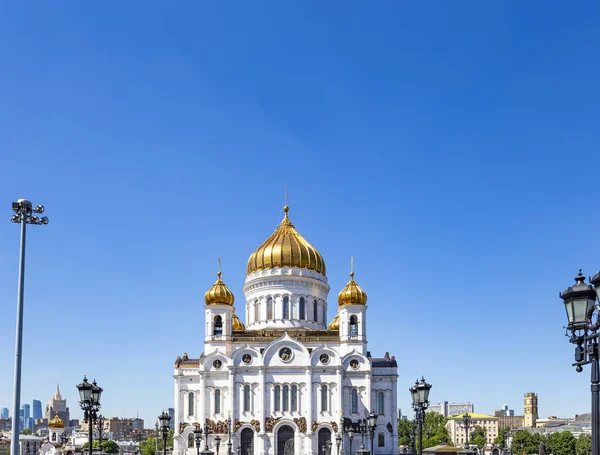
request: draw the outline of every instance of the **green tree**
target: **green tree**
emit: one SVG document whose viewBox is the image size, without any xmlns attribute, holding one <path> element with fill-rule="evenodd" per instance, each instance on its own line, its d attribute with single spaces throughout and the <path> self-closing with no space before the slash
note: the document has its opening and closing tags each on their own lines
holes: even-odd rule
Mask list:
<svg viewBox="0 0 600 455">
<path fill-rule="evenodd" d="M 155 438 L 148 438 L 143 441 L 139 443 L 139 449 L 142 454 L 143 455 L 155 455 Z"/>
<path fill-rule="evenodd" d="M 524 452 L 526 454 L 535 454 L 539 453 L 539 446 L 540 442 L 546 442 L 544 438 L 538 433 L 534 434 L 524 430 L 514 432 L 511 445 L 511 452 L 516 455 L 520 455 Z M 548 449 L 546 453 L 551 453 Z"/>
<path fill-rule="evenodd" d="M 411 437 L 412 431 L 412 421 L 408 420 L 398 420 L 397 427 L 398 425 L 398 442 L 399 446 L 410 446 Z M 152 454 L 142 454 L 145 455 L 154 455 Z"/>
<path fill-rule="evenodd" d="M 427 448 L 443 444 L 447 444 L 452 445 L 452 444 L 448 430 L 446 426 L 448 419 L 439 413 L 431 412 L 427 412 L 425 416 L 423 428 L 423 448 Z"/>
<path fill-rule="evenodd" d="M 502 445 L 504 448 L 504 444 L 507 439 L 509 434 L 511 430 L 509 427 L 502 427 L 499 432 L 498 436 L 494 439 L 494 444 Z"/>
<path fill-rule="evenodd" d="M 476 425 L 473 431 L 470 436 L 470 440 L 469 440 L 471 444 L 474 444 L 481 448 L 485 445 L 487 441 L 486 432 L 485 428 Z"/>
<path fill-rule="evenodd" d="M 20 432 L 20 434 L 25 435 L 32 435 L 33 433 L 32 429 L 26 428 L 24 429 Z"/>
<path fill-rule="evenodd" d="M 546 440 L 545 443 L 547 447 L 547 452 L 551 453 L 554 455 L 572 455 L 575 453 L 576 445 L 576 440 L 574 436 L 570 432 L 566 431 L 551 433 Z"/>
<path fill-rule="evenodd" d="M 102 449 L 104 452 L 114 454 L 119 453 L 119 447 L 117 443 L 115 441 L 111 440 L 103 440 L 102 445 Z"/>
<path fill-rule="evenodd" d="M 575 449 L 576 455 L 591 455 L 591 451 L 592 443 L 591 436 L 582 434 L 576 439 Z"/>
</svg>

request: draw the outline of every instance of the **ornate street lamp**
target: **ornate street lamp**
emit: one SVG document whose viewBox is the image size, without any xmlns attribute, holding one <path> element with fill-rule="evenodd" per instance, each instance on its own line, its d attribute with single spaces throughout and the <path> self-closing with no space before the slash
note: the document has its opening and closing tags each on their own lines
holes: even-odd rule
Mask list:
<svg viewBox="0 0 600 455">
<path fill-rule="evenodd" d="M 420 382 L 417 380 L 413 386 L 408 390 L 411 392 L 412 402 L 412 406 L 415 411 L 415 419 L 418 423 L 419 437 L 419 455 L 422 455 L 422 431 L 424 422 L 425 412 L 429 405 L 429 395 L 432 385 L 427 383 L 423 376 Z"/>
<path fill-rule="evenodd" d="M 347 433 L 349 442 L 350 450 L 350 454 L 352 454 L 352 448 L 354 436 L 354 431 L 352 425 L 348 427 Z"/>
<path fill-rule="evenodd" d="M 336 436 L 335 441 L 336 439 L 337 455 L 340 455 L 340 450 L 342 441 L 342 437 L 340 433 L 339 432 Z"/>
<path fill-rule="evenodd" d="M 465 443 L 465 448 L 469 448 L 469 444 L 470 434 L 469 429 L 472 425 L 472 418 L 467 411 L 463 416 L 460 420 L 462 425 L 465 429 L 466 436 Z"/>
<path fill-rule="evenodd" d="M 227 447 L 228 447 L 227 451 L 227 455 L 233 455 L 232 448 L 233 445 L 232 440 L 232 424 L 231 411 L 229 411 L 228 414 L 228 440 Z"/>
<path fill-rule="evenodd" d="M 216 455 L 220 454 L 219 453 L 219 451 L 221 440 L 220 436 L 216 435 L 218 436 L 215 436 L 214 440 L 216 447 Z"/>
<path fill-rule="evenodd" d="M 205 449 L 201 452 L 201 455 L 214 455 L 214 452 L 209 449 L 208 446 L 208 437 L 210 433 L 210 429 L 208 425 L 208 422 L 205 421 L 204 430 Z"/>
<path fill-rule="evenodd" d="M 98 431 L 99 435 L 99 442 L 98 446 L 100 451 L 102 451 L 102 434 L 103 428 L 104 418 L 100 413 L 97 418 Z"/>
<path fill-rule="evenodd" d="M 100 400 L 103 389 L 97 385 L 96 381 L 90 384 L 85 376 L 84 377 L 83 382 L 77 385 L 80 397 L 80 401 L 79 403 L 81 408 L 84 412 L 84 419 L 88 424 L 88 449 L 91 455 L 93 451 L 93 425 L 97 417 L 97 413 L 101 406 L 100 404 Z"/>
<path fill-rule="evenodd" d="M 43 205 L 38 205 L 34 208 L 30 201 L 24 199 L 20 199 L 12 204 L 12 209 L 15 213 L 11 218 L 12 222 L 20 224 L 20 249 L 19 262 L 17 307 L 15 351 L 14 375 L 13 392 L 13 409 L 11 446 L 10 453 L 16 454 L 20 453 L 19 448 L 19 422 L 21 387 L 22 345 L 23 323 L 24 287 L 25 261 L 26 229 L 27 224 L 48 225 L 48 218 L 44 217 L 38 218 L 34 213 L 41 214 L 45 211 Z"/>
<path fill-rule="evenodd" d="M 198 426 L 193 430 L 195 443 L 197 450 L 197 455 L 201 454 L 200 453 L 200 447 L 202 440 L 202 428 Z"/>
<path fill-rule="evenodd" d="M 374 455 L 374 440 L 375 430 L 377 426 L 377 421 L 378 415 L 373 412 L 372 410 L 368 417 L 368 423 L 370 435 L 371 445 L 371 455 Z"/>
<path fill-rule="evenodd" d="M 559 294 L 564 303 L 568 320 L 567 331 L 571 332 L 570 342 L 576 345 L 575 350 L 575 361 L 572 365 L 576 367 L 576 372 L 581 372 L 584 365 L 591 364 L 591 398 L 592 404 L 591 409 L 592 425 L 592 455 L 600 455 L 600 381 L 598 340 L 600 325 L 600 306 L 596 302 L 596 297 L 600 298 L 600 272 L 596 273 L 590 280 L 591 285 L 585 283 L 585 279 L 580 270 L 575 280 L 576 284 L 567 288 L 564 292 Z"/>
<path fill-rule="evenodd" d="M 171 418 L 167 412 L 163 411 L 158 417 L 160 424 L 160 428 L 162 433 L 163 445 L 163 455 L 166 455 L 166 451 L 167 443 L 168 432 L 170 428 L 170 422 Z"/>
</svg>

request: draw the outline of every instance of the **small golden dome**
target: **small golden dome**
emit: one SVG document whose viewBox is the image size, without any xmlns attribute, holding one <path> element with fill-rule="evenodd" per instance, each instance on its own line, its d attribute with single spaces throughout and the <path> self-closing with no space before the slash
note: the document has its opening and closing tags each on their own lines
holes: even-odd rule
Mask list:
<svg viewBox="0 0 600 455">
<path fill-rule="evenodd" d="M 362 289 L 354 280 L 354 271 L 349 274 L 351 278 L 344 288 L 338 295 L 338 303 L 341 307 L 341 305 L 350 304 L 360 304 L 365 305 L 367 302 L 367 294 Z"/>
<path fill-rule="evenodd" d="M 217 280 L 209 290 L 205 293 L 204 300 L 207 305 L 215 305 L 220 304 L 229 305 L 233 305 L 234 301 L 234 295 L 228 288 L 221 279 L 221 272 L 219 271 Z"/>
<path fill-rule="evenodd" d="M 56 414 L 54 418 L 53 418 L 49 421 L 48 426 L 51 428 L 63 428 L 66 426 L 65 425 L 62 419 L 61 420 L 58 414 Z"/>
<path fill-rule="evenodd" d="M 243 323 L 235 313 L 233 315 L 232 326 L 234 331 L 240 331 L 245 330 L 245 326 Z"/>
<path fill-rule="evenodd" d="M 328 330 L 339 330 L 339 313 L 338 313 L 329 325 L 328 328 Z"/>
<path fill-rule="evenodd" d="M 326 271 L 325 263 L 320 253 L 306 240 L 300 235 L 288 217 L 289 207 L 285 206 L 284 209 L 285 215 L 283 220 L 271 236 L 253 252 L 248 261 L 247 266 L 247 273 L 248 275 L 258 270 L 267 269 L 275 267 L 296 267 L 310 269 L 325 275 Z"/>
</svg>

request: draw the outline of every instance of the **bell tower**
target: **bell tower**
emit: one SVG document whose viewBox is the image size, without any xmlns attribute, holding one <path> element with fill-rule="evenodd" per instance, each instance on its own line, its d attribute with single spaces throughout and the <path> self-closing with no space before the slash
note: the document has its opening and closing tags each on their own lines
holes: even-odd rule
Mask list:
<svg viewBox="0 0 600 455">
<path fill-rule="evenodd" d="M 538 416 L 538 398 L 537 394 L 532 392 L 527 392 L 524 397 L 524 427 L 535 427 Z"/>
</svg>

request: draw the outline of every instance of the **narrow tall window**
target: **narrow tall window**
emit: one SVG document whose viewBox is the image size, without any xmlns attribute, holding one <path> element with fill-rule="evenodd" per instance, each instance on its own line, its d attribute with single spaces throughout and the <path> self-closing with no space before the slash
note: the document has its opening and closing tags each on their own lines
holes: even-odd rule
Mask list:
<svg viewBox="0 0 600 455">
<path fill-rule="evenodd" d="M 296 385 L 293 385 L 291 389 L 291 411 L 297 411 L 298 409 L 297 403 L 298 399 L 298 390 Z"/>
<path fill-rule="evenodd" d="M 188 415 L 192 416 L 193 414 L 194 416 L 194 393 L 192 392 L 191 391 L 188 395 Z"/>
<path fill-rule="evenodd" d="M 325 385 L 323 385 L 321 391 L 321 411 L 327 411 L 328 407 L 328 387 Z"/>
<path fill-rule="evenodd" d="M 221 391 L 218 389 L 215 390 L 215 394 L 214 413 L 216 414 L 220 414 L 221 410 Z"/>
<path fill-rule="evenodd" d="M 323 319 L 322 319 L 324 323 L 327 321 L 327 311 L 325 306 L 323 306 L 322 309 L 322 313 Z"/>
<path fill-rule="evenodd" d="M 243 405 L 244 412 L 246 412 L 250 411 L 250 386 L 245 384 L 244 388 Z"/>
<path fill-rule="evenodd" d="M 384 392 L 379 392 L 378 395 L 378 414 L 380 415 L 384 415 L 385 413 L 384 396 Z"/>
<path fill-rule="evenodd" d="M 274 397 L 274 410 L 276 411 L 280 411 L 281 409 L 281 388 L 279 385 L 275 386 Z"/>
<path fill-rule="evenodd" d="M 289 319 L 289 297 L 285 296 L 283 299 L 283 319 Z"/>
<path fill-rule="evenodd" d="M 378 436 L 378 447 L 384 447 L 385 445 L 385 437 L 384 433 L 379 433 Z"/>
<path fill-rule="evenodd" d="M 304 320 L 305 318 L 305 301 L 304 297 L 300 297 L 299 302 L 299 318 L 300 320 Z"/>
<path fill-rule="evenodd" d="M 356 389 L 352 389 L 351 396 L 351 405 L 352 413 L 357 414 L 358 412 L 358 393 Z"/>
<path fill-rule="evenodd" d="M 217 315 L 214 320 L 214 335 L 222 335 L 222 319 L 220 315 Z"/>
<path fill-rule="evenodd" d="M 268 320 L 272 320 L 274 319 L 273 314 L 273 300 L 270 296 L 267 301 L 267 318 Z"/>
<path fill-rule="evenodd" d="M 259 305 L 258 301 L 255 301 L 254 304 L 254 322 L 259 322 L 260 317 L 259 312 Z"/>
<path fill-rule="evenodd" d="M 313 303 L 313 320 L 316 322 L 318 322 L 318 304 L 316 298 Z"/>
<path fill-rule="evenodd" d="M 355 315 L 353 315 L 350 317 L 349 324 L 349 334 L 352 335 L 357 335 L 358 331 L 357 326 L 358 326 L 357 321 L 357 319 Z"/>
<path fill-rule="evenodd" d="M 289 387 L 286 385 L 284 385 L 283 388 L 283 411 L 288 411 L 289 409 Z"/>
<path fill-rule="evenodd" d="M 192 433 L 191 432 L 188 436 L 188 448 L 193 448 L 194 446 L 194 434 Z"/>
</svg>

